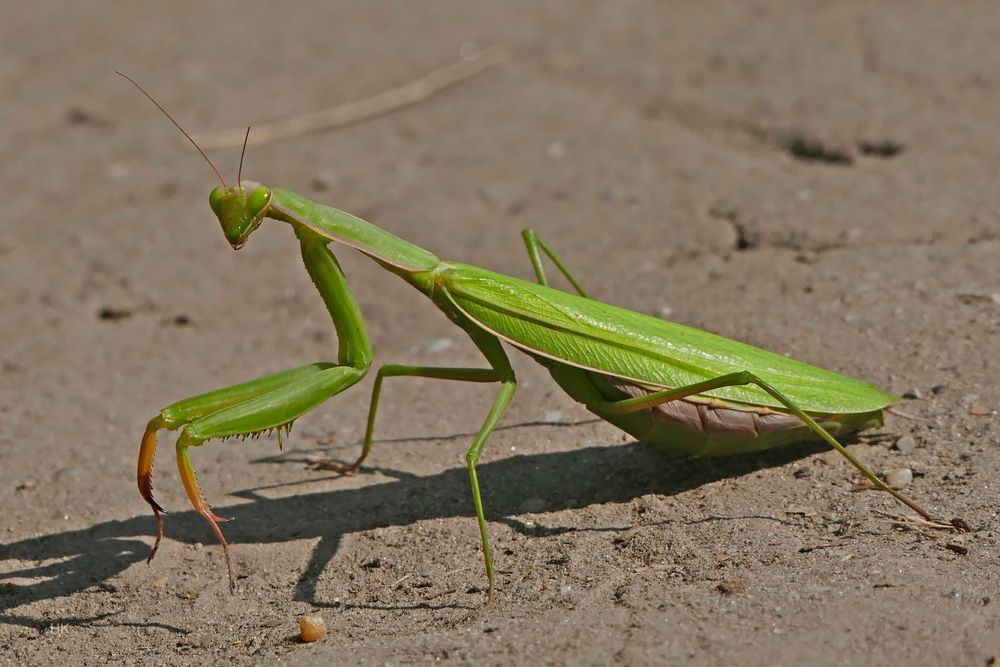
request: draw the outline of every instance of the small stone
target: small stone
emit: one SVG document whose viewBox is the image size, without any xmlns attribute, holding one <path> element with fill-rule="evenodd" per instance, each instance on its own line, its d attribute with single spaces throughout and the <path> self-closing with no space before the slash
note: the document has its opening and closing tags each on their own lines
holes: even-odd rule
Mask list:
<svg viewBox="0 0 1000 667">
<path fill-rule="evenodd" d="M 459 53 L 463 61 L 470 62 L 478 59 L 481 54 L 480 48 L 476 42 L 472 41 L 468 41 L 461 45 Z"/>
<path fill-rule="evenodd" d="M 911 388 L 902 394 L 902 397 L 908 399 L 913 399 L 918 400 L 923 399 L 923 394 L 919 389 L 915 388 Z"/>
<path fill-rule="evenodd" d="M 431 341 L 425 348 L 426 354 L 437 354 L 446 350 L 452 347 L 455 342 L 449 338 L 438 338 Z"/>
<path fill-rule="evenodd" d="M 962 292 L 956 294 L 962 303 L 969 305 L 978 304 L 989 304 L 1000 305 L 1000 292 L 991 293 L 987 292 L 978 291 L 976 292 Z"/>
<path fill-rule="evenodd" d="M 893 449 L 894 449 L 902 454 L 911 454 L 916 448 L 916 442 L 913 436 L 909 434 L 903 434 L 893 445 Z"/>
<path fill-rule="evenodd" d="M 960 555 L 967 555 L 969 552 L 969 548 L 966 546 L 958 542 L 953 541 L 948 543 L 944 546 L 950 550 Z"/>
<path fill-rule="evenodd" d="M 310 183 L 310 185 L 315 192 L 323 192 L 328 190 L 336 183 L 336 172 L 329 170 L 325 170 L 315 175 Z"/>
<path fill-rule="evenodd" d="M 721 594 L 728 596 L 740 595 L 746 593 L 746 584 L 741 580 L 727 580 L 719 583 L 715 588 Z"/>
<path fill-rule="evenodd" d="M 115 321 L 125 319 L 132 316 L 132 312 L 126 308 L 118 308 L 107 306 L 100 308 L 97 314 L 99 319 L 107 321 Z"/>
<path fill-rule="evenodd" d="M 318 615 L 310 615 L 300 618 L 300 640 L 305 643 L 309 643 L 322 640 L 326 637 L 327 631 L 323 618 Z"/>
<path fill-rule="evenodd" d="M 791 515 L 800 515 L 806 517 L 810 517 L 817 516 L 818 512 L 814 508 L 804 505 L 792 504 L 785 509 L 785 513 Z"/>
<path fill-rule="evenodd" d="M 57 471 L 55 474 L 56 479 L 72 478 L 76 478 L 80 476 L 81 470 L 78 466 L 70 465 Z"/>
<path fill-rule="evenodd" d="M 941 395 L 947 389 L 947 385 L 943 384 L 934 385 L 931 389 L 931 392 L 935 395 Z"/>
<path fill-rule="evenodd" d="M 983 405 L 978 403 L 976 404 L 972 404 L 968 409 L 968 414 L 975 416 L 988 416 L 994 414 L 994 411 Z"/>
<path fill-rule="evenodd" d="M 912 482 L 913 476 L 912 470 L 908 468 L 898 468 L 889 471 L 886 475 L 886 481 L 888 485 L 896 489 L 902 488 L 908 485 Z"/>
</svg>

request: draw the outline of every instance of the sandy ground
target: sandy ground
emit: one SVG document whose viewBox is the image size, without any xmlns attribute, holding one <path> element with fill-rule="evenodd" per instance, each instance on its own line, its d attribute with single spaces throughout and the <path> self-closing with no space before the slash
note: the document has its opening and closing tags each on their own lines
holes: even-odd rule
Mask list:
<svg viewBox="0 0 1000 667">
<path fill-rule="evenodd" d="M 0 358 L 0 664 L 305 664 L 319 663 L 981 665 L 1000 651 L 997 497 L 1000 330 L 1000 130 L 1000 12 L 994 3 L 902 3 L 878 12 L 865 3 L 356 3 L 299 3 L 277 15 L 269 3 L 34 3 L 10 6 L 0 27 L 1 62 Z M 307 469 L 309 457 L 352 458 L 358 449 L 371 379 L 300 420 L 282 454 L 273 440 L 207 445 L 192 454 L 207 496 L 227 516 L 241 590 L 229 594 L 220 549 L 183 494 L 166 437 L 156 477 L 159 500 L 172 511 L 160 555 L 146 566 L 155 522 L 134 487 L 135 456 L 142 427 L 162 406 L 185 396 L 335 354 L 336 339 L 284 225 L 266 223 L 240 254 L 228 248 L 206 204 L 213 174 L 176 132 L 114 69 L 136 76 L 191 130 L 220 129 L 320 109 L 396 86 L 454 61 L 466 42 L 506 48 L 509 62 L 410 108 L 346 128 L 267 144 L 248 152 L 245 174 L 357 213 L 441 255 L 530 278 L 519 229 L 537 227 L 600 299 L 739 338 L 917 397 L 902 406 L 920 420 L 888 417 L 885 428 L 856 437 L 851 449 L 878 470 L 912 469 L 908 494 L 942 517 L 963 517 L 974 530 L 960 536 L 895 525 L 881 513 L 899 510 L 884 494 L 854 491 L 860 476 L 834 452 L 807 446 L 725 459 L 678 458 L 631 440 L 570 402 L 532 360 L 512 352 L 520 391 L 484 454 L 480 475 L 499 571 L 496 604 L 483 610 L 484 577 L 462 456 L 496 389 L 420 380 L 388 382 L 371 465 L 351 479 Z M 354 252 L 339 250 L 381 362 L 462 366 L 482 363 L 468 339 L 407 286 Z M 297 619 L 310 611 L 323 615 L 331 634 L 317 645 L 297 643 Z M 218 149 L 211 154 L 231 179 L 239 151 Z"/>
</svg>

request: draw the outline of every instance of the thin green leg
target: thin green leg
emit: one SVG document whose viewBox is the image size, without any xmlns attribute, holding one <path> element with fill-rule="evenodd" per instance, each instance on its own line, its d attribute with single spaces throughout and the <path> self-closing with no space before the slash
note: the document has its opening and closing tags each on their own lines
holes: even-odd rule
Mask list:
<svg viewBox="0 0 1000 667">
<path fill-rule="evenodd" d="M 516 388 L 516 379 L 507 357 L 498 339 L 480 330 L 471 328 L 467 331 L 493 368 L 502 386 L 480 430 L 466 454 L 466 460 L 481 539 L 486 572 L 488 581 L 487 604 L 491 604 L 495 583 L 495 574 L 493 564 L 493 557 L 489 542 L 488 534 L 476 467 L 486 442 L 513 398 Z"/>
<path fill-rule="evenodd" d="M 381 392 L 382 380 L 387 377 L 417 377 L 474 382 L 500 382 L 502 386 L 481 428 L 465 456 L 481 540 L 488 583 L 487 604 L 491 603 L 495 584 L 495 570 L 476 467 L 486 442 L 511 401 L 516 390 L 516 379 L 506 355 L 497 339 L 477 329 L 472 329 L 469 334 L 491 365 L 491 369 L 449 368 L 396 365 L 386 365 L 379 370 L 373 390 L 362 454 L 352 466 L 341 466 L 330 463 L 323 464 L 323 468 L 348 473 L 354 472 L 370 452 L 376 415 Z"/>
<path fill-rule="evenodd" d="M 522 237 L 524 241 L 534 270 L 538 281 L 542 285 L 549 286 L 542 262 L 540 250 L 544 252 L 571 284 L 580 296 L 589 298 L 577 280 L 569 269 L 542 239 L 538 235 L 534 229 L 529 228 L 522 230 Z"/>
<path fill-rule="evenodd" d="M 389 377 L 421 377 L 425 378 L 471 382 L 499 382 L 499 377 L 494 369 L 451 368 L 385 364 L 378 370 L 373 387 L 362 451 L 356 461 L 348 466 L 329 461 L 317 462 L 314 467 L 320 470 L 330 470 L 343 474 L 355 474 L 369 454 L 372 446 L 374 426 L 384 378 Z"/>
<path fill-rule="evenodd" d="M 761 388 L 787 408 L 790 412 L 799 418 L 814 432 L 839 452 L 869 480 L 878 488 L 888 493 L 901 503 L 912 509 L 928 521 L 936 521 L 932 515 L 885 483 L 840 443 L 826 430 L 782 393 L 753 373 L 746 371 L 739 371 L 691 385 L 654 392 L 644 396 L 616 401 L 611 401 L 595 406 L 600 411 L 619 414 L 633 412 L 652 407 L 656 405 L 717 389 L 730 386 L 753 384 Z"/>
</svg>

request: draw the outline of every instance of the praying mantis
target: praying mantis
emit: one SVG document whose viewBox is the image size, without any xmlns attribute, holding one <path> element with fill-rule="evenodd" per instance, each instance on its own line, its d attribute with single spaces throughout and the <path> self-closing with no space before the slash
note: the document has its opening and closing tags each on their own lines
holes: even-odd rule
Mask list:
<svg viewBox="0 0 1000 667">
<path fill-rule="evenodd" d="M 316 362 L 182 400 L 164 408 L 148 422 L 139 449 L 137 480 L 140 493 L 154 511 L 158 533 L 147 562 L 155 555 L 163 536 L 163 510 L 152 496 L 152 469 L 159 430 L 179 430 L 175 451 L 181 479 L 192 506 L 210 525 L 223 547 L 231 589 L 236 588 L 231 553 L 219 524 L 226 520 L 214 513 L 202 494 L 190 458 L 190 449 L 212 440 L 288 431 L 293 421 L 362 380 L 373 363 L 373 352 L 362 315 L 330 245 L 339 244 L 357 250 L 416 289 L 468 335 L 485 359 L 486 367 L 476 368 L 386 364 L 377 370 L 360 456 L 350 465 L 327 464 L 328 468 L 348 475 L 357 472 L 370 453 L 383 380 L 394 377 L 413 377 L 500 385 L 495 398 L 465 456 L 488 582 L 487 602 L 493 599 L 495 570 L 476 467 L 485 444 L 514 397 L 517 383 L 504 343 L 542 364 L 565 392 L 593 413 L 639 440 L 686 454 L 719 455 L 756 451 L 809 440 L 823 440 L 843 455 L 874 485 L 937 526 L 948 527 L 879 478 L 834 437 L 881 425 L 883 412 L 900 399 L 866 383 L 721 336 L 591 299 L 571 271 L 536 232 L 526 229 L 522 235 L 537 282 L 530 282 L 457 261 L 448 261 L 344 211 L 319 204 L 293 192 L 242 178 L 242 155 L 236 184 L 231 186 L 181 126 L 136 82 L 122 74 L 150 99 L 196 147 L 222 182 L 210 192 L 209 204 L 231 246 L 238 251 L 266 218 L 289 225 L 298 242 L 303 262 L 332 319 L 339 341 L 337 360 Z M 573 287 L 575 295 L 549 286 L 542 257 L 547 257 Z"/>
</svg>

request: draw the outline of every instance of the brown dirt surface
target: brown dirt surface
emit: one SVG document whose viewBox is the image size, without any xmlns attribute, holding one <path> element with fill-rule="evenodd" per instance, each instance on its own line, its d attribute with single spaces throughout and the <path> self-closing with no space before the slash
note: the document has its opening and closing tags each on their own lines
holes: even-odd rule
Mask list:
<svg viewBox="0 0 1000 667">
<path fill-rule="evenodd" d="M 1000 13 L 994 3 L 811 3 L 497 2 L 244 3 L 18 3 L 7 8 L 0 26 L 3 213 L 0 217 L 0 665 L 449 664 L 980 665 L 1000 651 L 1000 535 L 997 523 L 1000 326 Z M 253 147 L 244 174 L 350 210 L 438 254 L 530 279 L 519 230 L 535 226 L 600 299 L 717 332 L 912 395 L 884 427 L 852 439 L 851 449 L 879 471 L 912 470 L 905 492 L 939 516 L 964 518 L 971 532 L 943 535 L 883 515 L 903 512 L 884 494 L 857 491 L 860 475 L 834 452 L 811 445 L 719 459 L 677 457 L 632 440 L 570 401 L 529 357 L 512 352 L 520 390 L 478 467 L 499 572 L 496 600 L 483 609 L 485 581 L 463 457 L 496 388 L 414 379 L 387 382 L 373 455 L 361 474 L 350 478 L 308 469 L 315 457 L 353 458 L 359 447 L 372 377 L 298 421 L 282 453 L 274 440 L 209 443 L 193 452 L 194 466 L 232 544 L 240 590 L 230 595 L 220 548 L 186 499 L 165 436 L 155 480 L 159 500 L 168 510 L 165 544 L 147 566 L 155 522 L 135 487 L 135 458 L 142 427 L 161 407 L 185 396 L 334 355 L 337 341 L 285 225 L 266 222 L 239 254 L 228 248 L 206 203 L 214 176 L 168 122 L 112 70 L 136 76 L 191 131 L 228 128 L 321 109 L 397 86 L 455 61 L 466 43 L 506 48 L 509 61 L 411 107 L 347 127 Z M 366 319 L 379 362 L 478 367 L 483 362 L 465 336 L 405 284 L 347 248 L 339 254 Z M 321 614 L 330 634 L 315 645 L 298 643 L 298 619 Z M 238 149 L 211 151 L 228 179 L 235 173 Z"/>
</svg>

